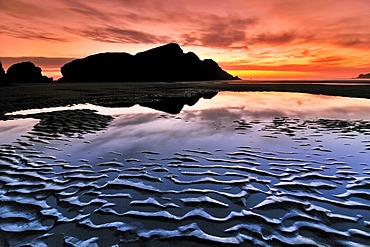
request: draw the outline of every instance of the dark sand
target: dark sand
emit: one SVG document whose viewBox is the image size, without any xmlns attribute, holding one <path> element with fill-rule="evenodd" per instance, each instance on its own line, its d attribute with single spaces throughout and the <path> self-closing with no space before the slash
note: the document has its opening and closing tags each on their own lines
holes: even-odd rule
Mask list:
<svg viewBox="0 0 370 247">
<path fill-rule="evenodd" d="M 192 82 L 176 83 L 50 83 L 28 84 L 14 84 L 10 86 L 5 86 L 0 88 L 0 118 L 6 113 L 21 110 L 50 107 L 64 106 L 73 104 L 88 103 L 107 106 L 118 107 L 131 106 L 135 104 L 142 104 L 159 101 L 164 98 L 189 97 L 221 91 L 235 91 L 239 92 L 254 91 L 264 91 L 295 92 L 339 96 L 365 98 L 370 98 L 370 82 L 365 80 L 351 81 L 311 81 L 297 82 L 293 81 L 287 82 L 280 81 L 274 82 L 231 81 Z"/>
</svg>

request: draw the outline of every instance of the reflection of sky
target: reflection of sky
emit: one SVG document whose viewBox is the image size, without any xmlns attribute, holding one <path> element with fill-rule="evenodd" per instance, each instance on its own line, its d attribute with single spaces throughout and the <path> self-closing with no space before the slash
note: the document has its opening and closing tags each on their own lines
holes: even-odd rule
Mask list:
<svg viewBox="0 0 370 247">
<path fill-rule="evenodd" d="M 296 117 L 304 119 L 315 118 L 353 119 L 370 119 L 370 100 L 366 99 L 306 94 L 302 93 L 264 92 L 221 92 L 211 100 L 201 99 L 199 103 L 194 107 L 184 107 L 184 111 L 194 111 L 207 109 L 208 113 L 211 108 L 214 112 L 219 111 L 225 113 L 225 110 L 231 112 L 236 112 L 244 117 L 253 118 L 258 118 L 267 119 L 273 117 L 286 116 L 292 118 Z"/>
<path fill-rule="evenodd" d="M 303 119 L 316 118 L 355 119 L 370 119 L 370 99 L 318 95 L 299 93 L 269 92 L 221 92 L 211 99 L 205 99 L 201 98 L 196 105 L 192 106 L 185 105 L 181 114 L 182 117 L 194 115 L 198 115 L 202 112 L 203 117 L 214 115 L 214 117 L 219 117 L 231 114 L 237 114 L 238 116 L 267 119 L 273 117 L 285 116 L 293 118 L 298 117 Z M 135 114 L 158 113 L 158 111 L 136 105 L 128 108 L 109 108 L 91 105 L 92 104 L 82 104 L 73 106 L 39 109 L 27 110 L 15 112 L 7 115 L 21 114 L 25 114 L 23 115 L 45 112 L 75 109 L 91 109 L 96 110 L 101 114 L 116 116 L 123 114 Z"/>
<path fill-rule="evenodd" d="M 5 114 L 8 115 L 27 115 L 40 113 L 44 113 L 58 111 L 71 110 L 84 109 L 88 109 L 95 110 L 102 114 L 107 115 L 111 115 L 113 116 L 121 114 L 125 114 L 130 112 L 135 113 L 143 113 L 152 112 L 154 111 L 143 107 L 135 106 L 128 108 L 109 108 L 98 106 L 97 106 L 90 104 L 76 104 L 76 105 L 61 107 L 53 107 L 49 108 L 37 109 L 23 110 Z"/>
<path fill-rule="evenodd" d="M 101 114 L 111 115 L 115 117 L 106 131 L 85 135 L 83 140 L 73 140 L 73 145 L 64 145 L 62 149 L 67 153 L 79 153 L 80 158 L 91 158 L 105 155 L 109 150 L 121 153 L 128 158 L 133 157 L 145 150 L 157 151 L 163 154 L 170 154 L 186 149 L 194 149 L 201 148 L 211 152 L 219 148 L 229 150 L 241 145 L 252 145 L 276 148 L 275 144 L 283 148 L 288 138 L 282 136 L 277 139 L 260 138 L 258 131 L 267 122 L 271 122 L 272 117 L 286 116 L 290 118 L 298 118 L 302 120 L 316 118 L 353 119 L 361 119 L 370 120 L 370 100 L 296 93 L 256 92 L 239 93 L 231 92 L 222 92 L 211 99 L 202 99 L 194 106 L 185 106 L 182 112 L 176 116 L 167 114 L 151 109 L 138 106 L 127 108 L 107 108 L 89 105 L 77 105 L 71 109 L 95 109 Z M 27 119 L 1 122 L 0 129 L 2 134 L 1 143 L 13 141 L 22 134 L 26 134 L 37 121 Z M 249 120 L 257 119 L 266 122 L 256 126 L 252 129 L 244 131 L 249 135 L 238 135 L 234 129 L 233 121 L 242 119 Z M 25 114 L 38 112 L 34 110 L 21 112 Z M 61 110 L 57 109 L 48 109 L 48 111 Z"/>
<path fill-rule="evenodd" d="M 89 135 L 84 138 L 90 141 L 90 145 L 72 146 L 70 152 L 92 153 L 96 156 L 111 151 L 118 152 L 130 157 L 137 157 L 140 152 L 144 150 L 156 151 L 166 155 L 186 149 L 195 149 L 200 148 L 212 152 L 219 148 L 231 150 L 237 146 L 246 145 L 254 145 L 258 147 L 285 149 L 290 139 L 282 135 L 277 139 L 261 138 L 258 130 L 274 117 L 285 116 L 292 118 L 298 118 L 302 120 L 316 118 L 361 119 L 370 119 L 370 100 L 303 94 L 279 93 L 238 93 L 222 92 L 212 99 L 202 99 L 194 106 L 185 106 L 182 112 L 176 116 L 137 106 L 129 108 L 112 109 L 99 107 L 94 108 L 103 114 L 111 114 L 115 116 L 107 131 L 98 135 Z M 237 135 L 232 121 L 241 119 L 251 120 L 258 119 L 265 122 L 248 131 L 248 135 Z"/>
<path fill-rule="evenodd" d="M 0 121 L 0 145 L 3 144 L 8 144 L 14 141 L 22 135 L 28 132 L 28 131 L 32 130 L 33 126 L 37 124 L 40 120 L 32 119 L 20 119 L 18 120 Z"/>
</svg>

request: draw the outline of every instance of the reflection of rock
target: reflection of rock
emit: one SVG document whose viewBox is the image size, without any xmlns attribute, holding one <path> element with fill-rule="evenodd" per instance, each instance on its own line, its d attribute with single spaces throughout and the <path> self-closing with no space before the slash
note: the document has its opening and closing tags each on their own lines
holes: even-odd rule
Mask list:
<svg viewBox="0 0 370 247">
<path fill-rule="evenodd" d="M 42 136 L 51 137 L 58 137 L 62 135 L 71 137 L 76 134 L 80 135 L 89 133 L 93 133 L 107 128 L 110 122 L 113 118 L 109 116 L 97 114 L 96 111 L 90 110 L 67 110 L 63 111 L 59 111 L 46 113 L 41 113 L 15 117 L 31 117 L 36 119 L 40 119 L 40 122 L 33 127 L 34 134 Z"/>
<path fill-rule="evenodd" d="M 192 106 L 196 104 L 199 100 L 201 98 L 210 99 L 217 95 L 217 93 L 206 93 L 208 94 L 203 94 L 200 96 L 183 97 L 163 98 L 158 101 L 149 103 L 139 104 L 142 106 L 165 112 L 172 114 L 176 114 L 180 113 L 184 106 L 187 105 Z"/>
<path fill-rule="evenodd" d="M 356 78 L 359 79 L 370 79 L 370 73 L 366 73 L 368 74 L 361 74 Z"/>
<path fill-rule="evenodd" d="M 52 79 L 42 75 L 41 72 L 41 68 L 36 66 L 31 62 L 23 62 L 15 64 L 14 64 L 8 68 L 6 75 L 6 78 L 8 82 L 13 83 L 13 82 L 20 83 L 26 83 L 51 82 L 54 80 Z"/>
<path fill-rule="evenodd" d="M 195 104 L 199 101 L 200 97 L 194 96 L 192 97 L 186 97 L 166 98 L 160 99 L 159 101 L 141 104 L 139 105 L 146 107 L 160 111 L 172 114 L 177 114 L 181 112 L 182 108 L 186 105 L 187 105 L 191 106 Z"/>
<path fill-rule="evenodd" d="M 208 59 L 202 61 L 192 52 L 184 54 L 182 50 L 178 44 L 172 43 L 139 53 L 133 56 L 127 53 L 104 53 L 92 55 L 82 59 L 77 59 L 62 66 L 61 71 L 63 77 L 59 81 L 74 82 L 126 82 L 131 81 L 135 82 L 144 81 L 148 82 L 171 81 L 193 81 L 216 80 L 233 80 L 238 78 L 232 76 L 220 68 L 217 63 L 212 60 Z"/>
<path fill-rule="evenodd" d="M 139 105 L 150 108 L 160 111 L 172 114 L 179 114 L 185 105 L 193 106 L 198 102 L 200 98 L 210 99 L 217 95 L 217 92 L 202 92 L 204 93 L 199 93 L 188 96 L 161 97 L 159 97 L 154 101 L 143 103 L 139 103 Z M 130 107 L 135 104 L 129 104 L 124 102 L 120 103 L 116 101 L 111 102 L 95 102 L 96 105 L 107 107 Z"/>
</svg>

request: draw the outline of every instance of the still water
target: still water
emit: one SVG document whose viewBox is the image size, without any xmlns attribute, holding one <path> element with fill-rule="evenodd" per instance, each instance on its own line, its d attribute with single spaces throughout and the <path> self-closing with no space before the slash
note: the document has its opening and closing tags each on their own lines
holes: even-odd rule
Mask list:
<svg viewBox="0 0 370 247">
<path fill-rule="evenodd" d="M 78 105 L 64 108 L 42 109 L 18 112 L 9 115 L 9 120 L 0 122 L 0 245 L 21 246 L 25 245 L 46 246 L 61 246 L 65 244 L 75 246 L 130 246 L 145 245 L 158 246 L 191 244 L 195 246 L 207 245 L 276 246 L 302 245 L 323 246 L 367 246 L 370 241 L 370 100 L 292 93 L 256 92 L 249 93 L 222 92 L 209 99 L 194 99 L 186 103 L 168 101 L 146 107 L 137 105 L 127 108 L 109 108 L 91 105 Z M 177 114 L 168 108 L 175 105 Z"/>
</svg>

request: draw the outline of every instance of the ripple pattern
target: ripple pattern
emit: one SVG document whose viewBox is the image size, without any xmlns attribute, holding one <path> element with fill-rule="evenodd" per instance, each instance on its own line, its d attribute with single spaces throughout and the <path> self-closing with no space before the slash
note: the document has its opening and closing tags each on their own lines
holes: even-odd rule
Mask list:
<svg viewBox="0 0 370 247">
<path fill-rule="evenodd" d="M 21 246 L 47 246 L 52 244 L 60 246 L 123 246 L 127 244 L 159 246 L 182 243 L 193 243 L 197 245 L 274 246 L 367 246 L 370 242 L 370 168 L 368 160 L 370 125 L 365 121 L 339 121 L 320 119 L 303 121 L 298 119 L 275 118 L 268 122 L 239 120 L 222 123 L 232 129 L 229 135 L 238 140 L 237 145 L 216 144 L 217 148 L 187 146 L 169 153 L 157 146 L 150 150 L 145 149 L 135 152 L 111 150 L 95 156 L 93 144 L 87 136 L 101 136 L 105 130 L 102 126 L 109 118 L 95 116 L 87 125 L 88 131 L 76 132 L 72 130 L 83 126 L 77 118 L 66 130 L 61 131 L 59 125 L 52 121 L 52 114 L 48 112 L 44 122 L 12 143 L 0 145 L 0 245 Z M 70 154 L 63 150 L 72 145 L 87 149 L 88 158 L 77 152 Z M 182 122 L 181 118 L 168 118 L 157 119 L 158 121 Z"/>
</svg>

